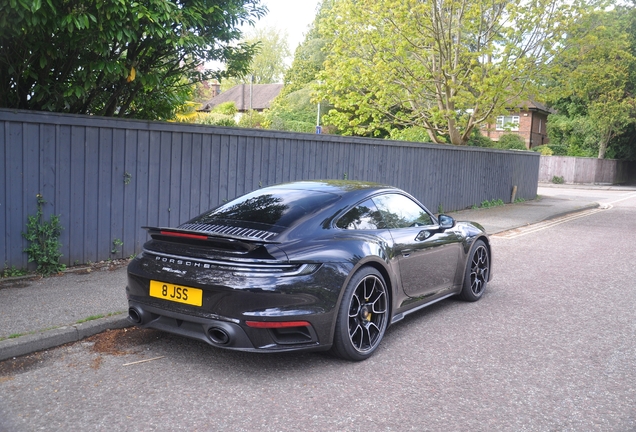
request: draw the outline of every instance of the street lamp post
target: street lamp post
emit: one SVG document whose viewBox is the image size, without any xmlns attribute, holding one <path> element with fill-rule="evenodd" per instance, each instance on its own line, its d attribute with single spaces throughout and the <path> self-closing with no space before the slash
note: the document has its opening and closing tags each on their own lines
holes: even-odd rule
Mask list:
<svg viewBox="0 0 636 432">
<path fill-rule="evenodd" d="M 322 133 L 322 129 L 320 124 L 321 104 L 320 99 L 317 104 L 317 111 L 316 130 L 316 134 L 320 134 Z M 319 86 L 321 83 L 319 80 L 318 82 Z"/>
</svg>

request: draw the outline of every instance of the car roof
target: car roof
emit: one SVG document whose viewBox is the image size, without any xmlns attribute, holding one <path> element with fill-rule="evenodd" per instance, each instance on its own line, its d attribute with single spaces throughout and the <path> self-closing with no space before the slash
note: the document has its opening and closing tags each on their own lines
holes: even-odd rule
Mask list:
<svg viewBox="0 0 636 432">
<path fill-rule="evenodd" d="M 351 193 L 355 195 L 358 191 L 365 195 L 375 190 L 396 190 L 395 187 L 372 182 L 348 180 L 309 180 L 307 181 L 299 181 L 284 183 L 263 188 L 263 190 L 308 190 L 339 195 L 343 195 Z"/>
</svg>

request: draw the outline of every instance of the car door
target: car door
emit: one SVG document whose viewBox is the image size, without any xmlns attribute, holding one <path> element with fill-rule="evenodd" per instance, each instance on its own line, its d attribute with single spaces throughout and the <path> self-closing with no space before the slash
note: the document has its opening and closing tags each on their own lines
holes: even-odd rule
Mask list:
<svg viewBox="0 0 636 432">
<path fill-rule="evenodd" d="M 433 296 L 452 287 L 454 282 L 460 255 L 461 246 L 457 235 L 451 230 L 442 230 L 429 212 L 407 196 L 393 193 L 376 196 L 373 200 L 389 229 L 394 241 L 394 254 L 398 259 L 402 288 L 405 294 L 411 297 L 424 297 Z"/>
</svg>

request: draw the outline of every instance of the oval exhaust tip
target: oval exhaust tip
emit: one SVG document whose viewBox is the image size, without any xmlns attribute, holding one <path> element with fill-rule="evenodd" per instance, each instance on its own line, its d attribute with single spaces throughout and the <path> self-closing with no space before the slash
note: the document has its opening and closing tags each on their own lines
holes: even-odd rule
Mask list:
<svg viewBox="0 0 636 432">
<path fill-rule="evenodd" d="M 224 345 L 228 344 L 230 340 L 230 336 L 224 329 L 217 327 L 213 327 L 208 330 L 208 335 L 211 340 L 215 343 L 220 345 Z"/>
<path fill-rule="evenodd" d="M 140 324 L 142 321 L 141 314 L 137 309 L 133 308 L 129 308 L 129 317 L 128 317 L 132 322 L 136 324 Z"/>
</svg>

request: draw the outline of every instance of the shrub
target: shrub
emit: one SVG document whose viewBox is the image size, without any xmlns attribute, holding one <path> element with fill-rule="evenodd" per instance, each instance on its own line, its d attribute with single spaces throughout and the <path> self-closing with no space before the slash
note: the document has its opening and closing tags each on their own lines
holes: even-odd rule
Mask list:
<svg viewBox="0 0 636 432">
<path fill-rule="evenodd" d="M 562 184 L 566 181 L 564 181 L 564 177 L 560 176 L 553 176 L 552 181 L 552 183 L 557 184 Z"/>
<path fill-rule="evenodd" d="M 567 151 L 566 156 L 579 157 L 595 157 L 597 154 L 597 149 L 596 151 L 589 148 L 582 147 L 577 144 L 572 144 L 567 147 Z"/>
<path fill-rule="evenodd" d="M 509 150 L 513 149 L 518 150 L 527 150 L 525 142 L 519 135 L 513 134 L 503 134 L 495 144 L 496 148 Z"/>
<path fill-rule="evenodd" d="M 395 140 L 401 141 L 418 142 L 427 142 L 427 143 L 432 141 L 426 129 L 422 127 L 414 126 L 410 127 L 401 129 L 392 129 L 390 133 L 390 139 Z"/>
<path fill-rule="evenodd" d="M 5 264 L 5 268 L 0 273 L 0 277 L 4 278 L 13 277 L 23 276 L 27 274 L 27 271 L 24 269 L 17 268 L 13 266 L 8 267 L 6 263 Z"/>
<path fill-rule="evenodd" d="M 283 130 L 294 132 L 315 133 L 316 127 L 313 123 L 307 122 L 290 120 L 285 123 L 285 129 Z"/>
<path fill-rule="evenodd" d="M 231 127 L 235 127 L 238 125 L 237 124 L 233 118 L 221 118 L 223 119 L 218 119 L 215 123 L 211 124 L 217 126 Z"/>
<path fill-rule="evenodd" d="M 552 144 L 547 144 L 547 145 L 553 153 L 553 155 L 558 156 L 566 156 L 568 153 L 568 147 L 564 145 Z"/>
<path fill-rule="evenodd" d="M 466 144 L 469 146 L 474 146 L 479 147 L 490 148 L 494 147 L 495 143 L 493 140 L 488 137 L 482 135 L 478 132 L 472 135 L 468 140 Z"/>
<path fill-rule="evenodd" d="M 499 206 L 503 206 L 505 203 L 500 199 L 493 199 L 491 200 L 486 200 L 481 203 L 481 208 L 490 208 Z"/>
<path fill-rule="evenodd" d="M 263 128 L 267 120 L 265 116 L 261 113 L 257 111 L 252 110 L 244 114 L 240 119 L 238 123 L 238 127 L 251 128 Z"/>
<path fill-rule="evenodd" d="M 39 193 L 37 196 L 37 212 L 35 216 L 28 216 L 27 229 L 27 233 L 22 232 L 23 237 L 31 244 L 24 251 L 27 253 L 29 262 L 35 262 L 37 265 L 36 271 L 46 276 L 54 273 L 58 273 L 67 267 L 59 262 L 62 255 L 59 251 L 61 245 L 59 238 L 62 228 L 58 215 L 52 215 L 49 221 L 44 221 L 42 210 L 42 206 L 46 202 Z"/>
<path fill-rule="evenodd" d="M 199 117 L 194 121 L 199 124 L 217 126 L 236 127 L 237 125 L 232 115 L 228 115 L 215 112 L 208 113 L 199 113 Z"/>
<path fill-rule="evenodd" d="M 230 116 L 234 116 L 238 111 L 237 107 L 233 101 L 229 101 L 220 104 L 213 108 L 211 112 L 225 115 Z"/>
<path fill-rule="evenodd" d="M 541 145 L 541 146 L 534 147 L 532 150 L 539 153 L 544 156 L 551 156 L 553 155 L 553 151 L 549 146 L 545 145 Z"/>
<path fill-rule="evenodd" d="M 533 151 L 541 153 L 543 155 L 565 156 L 569 153 L 568 147 L 564 145 L 554 144 L 546 144 L 531 148 Z"/>
</svg>

